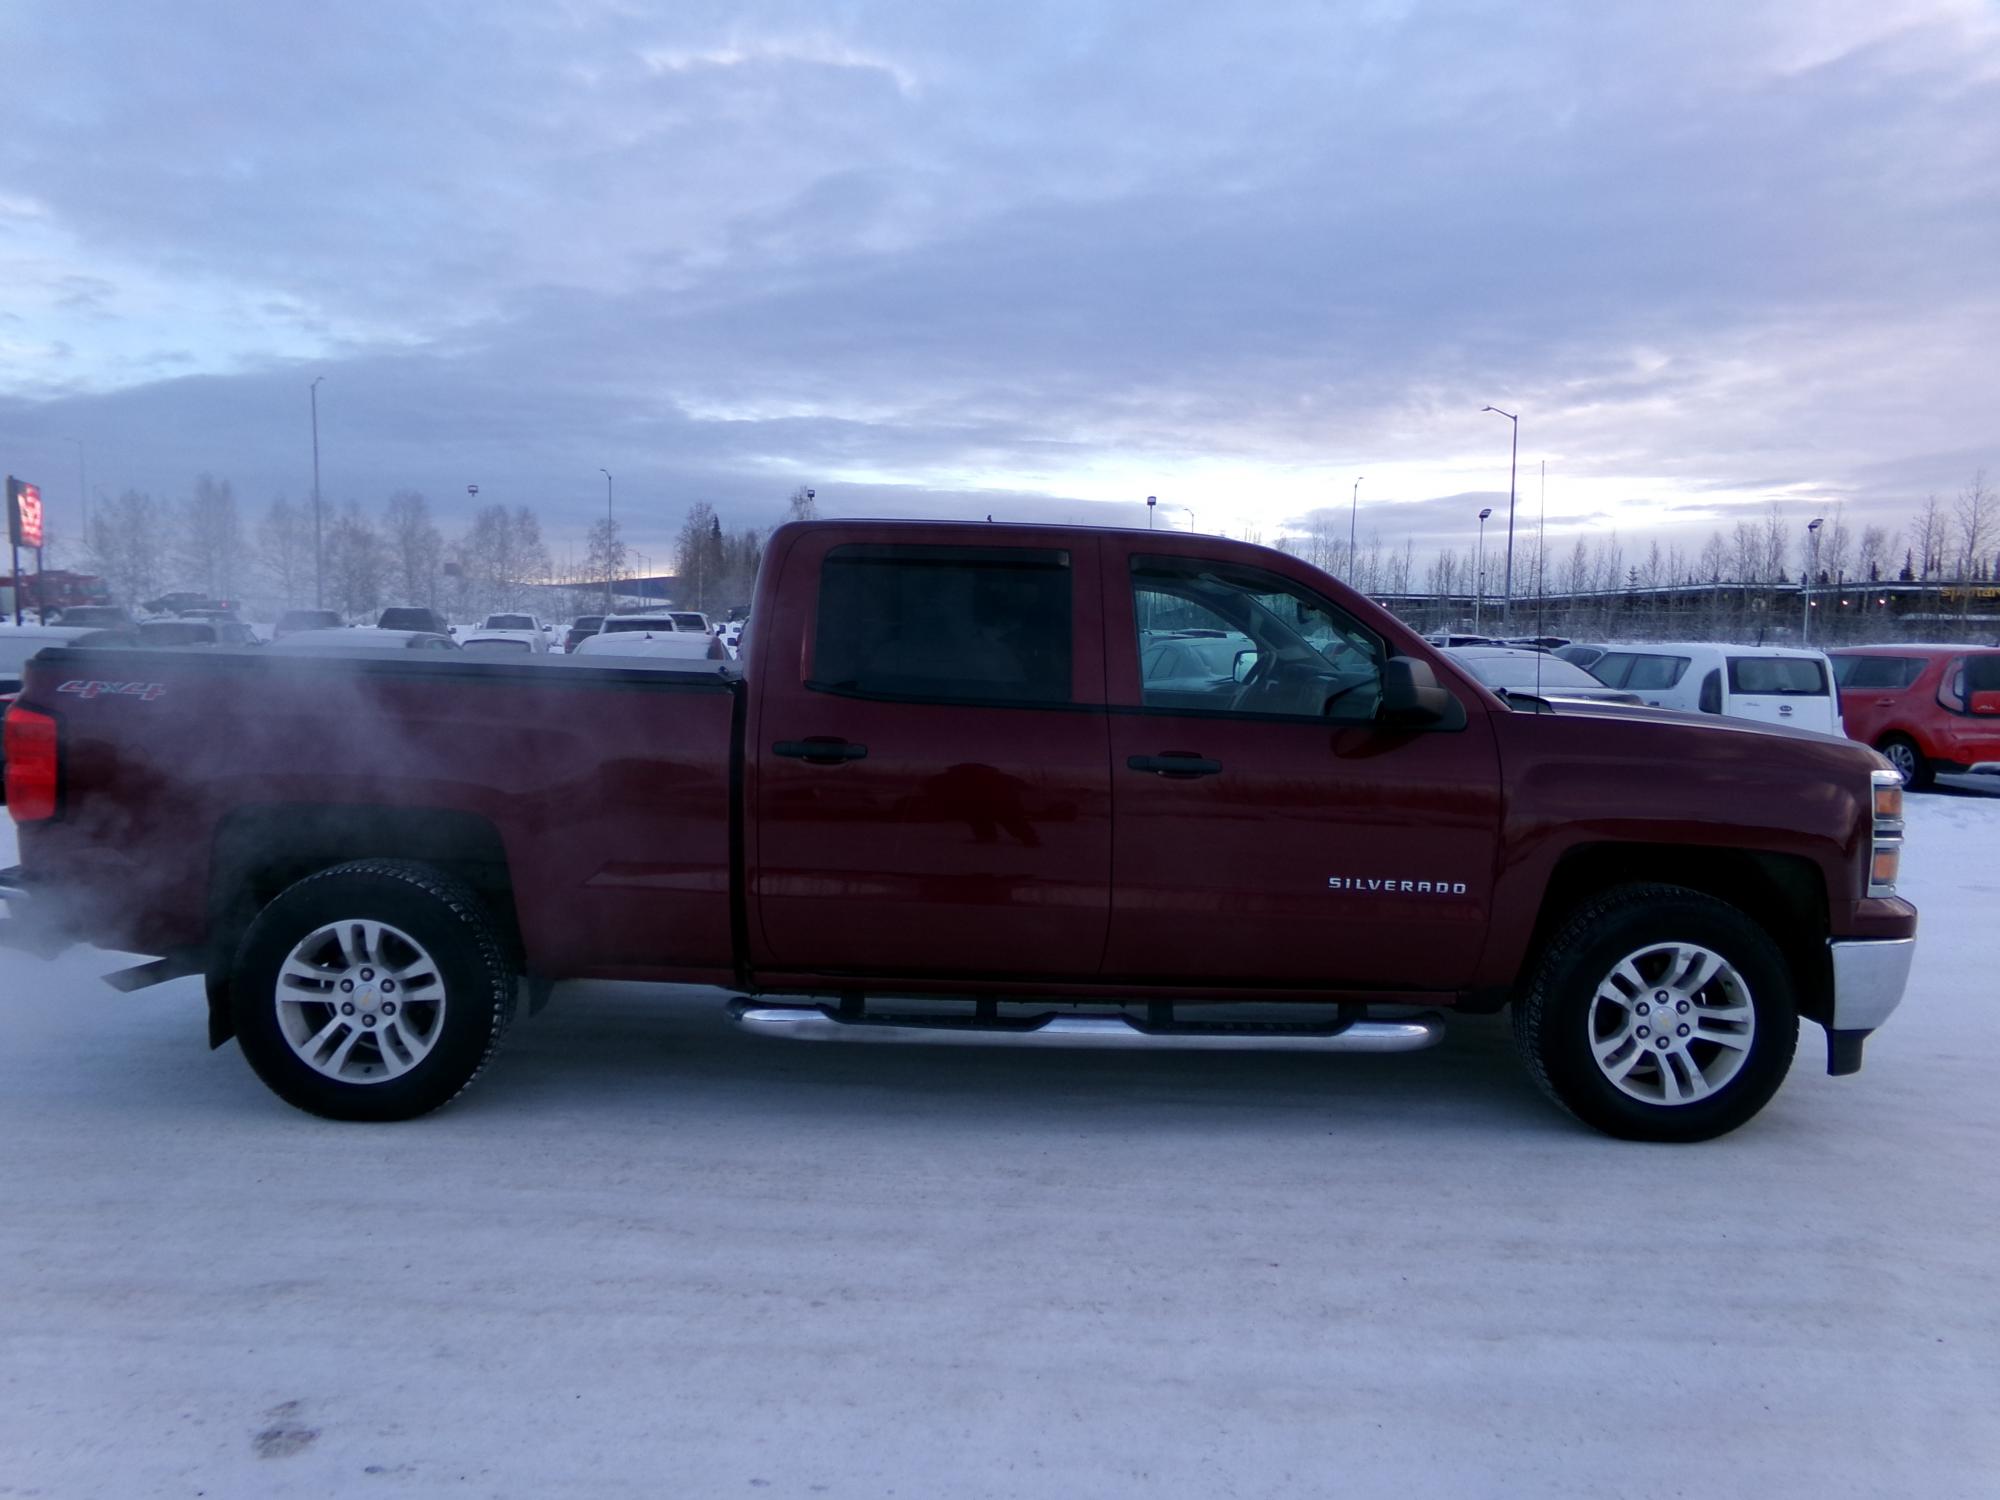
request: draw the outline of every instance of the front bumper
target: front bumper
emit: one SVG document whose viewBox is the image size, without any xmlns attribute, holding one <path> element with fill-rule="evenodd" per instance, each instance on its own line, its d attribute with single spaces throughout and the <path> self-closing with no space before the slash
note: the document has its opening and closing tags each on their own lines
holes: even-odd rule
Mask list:
<svg viewBox="0 0 2000 1500">
<path fill-rule="evenodd" d="M 1869 1032 L 1881 1026 L 1895 1010 L 1903 998 L 1915 949 L 1915 937 L 1892 939 L 1836 939 L 1829 942 L 1833 981 L 1830 1031 Z"/>
</svg>

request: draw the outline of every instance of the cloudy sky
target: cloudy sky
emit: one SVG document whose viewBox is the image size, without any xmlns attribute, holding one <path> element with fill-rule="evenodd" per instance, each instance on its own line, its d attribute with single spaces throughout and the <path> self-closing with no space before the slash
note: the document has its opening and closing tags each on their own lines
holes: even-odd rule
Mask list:
<svg viewBox="0 0 2000 1500">
<path fill-rule="evenodd" d="M 0 139 L 0 466 L 41 480 L 59 530 L 79 489 L 181 494 L 200 470 L 229 477 L 248 504 L 311 493 L 308 383 L 318 375 L 324 494 L 374 505 L 396 487 L 422 488 L 450 519 L 479 497 L 538 504 L 559 553 L 601 510 L 608 467 L 629 536 L 659 555 L 693 500 L 761 525 L 804 483 L 831 513 L 984 515 L 1142 525 L 1149 492 L 1174 525 L 1272 534 L 1359 491 L 1363 534 L 1465 544 L 1478 506 L 1506 498 L 1508 424 L 1481 406 L 1519 411 L 1524 504 L 1546 459 L 1551 529 L 1699 536 L 1777 501 L 1802 520 L 1836 501 L 1871 519 L 2000 467 L 2000 7 L 1991 0 L 1684 0 L 1672 6 L 1355 3 L 653 4 L 638 0 L 293 5 L 16 0 L 0 10 L 10 107 Z"/>
</svg>

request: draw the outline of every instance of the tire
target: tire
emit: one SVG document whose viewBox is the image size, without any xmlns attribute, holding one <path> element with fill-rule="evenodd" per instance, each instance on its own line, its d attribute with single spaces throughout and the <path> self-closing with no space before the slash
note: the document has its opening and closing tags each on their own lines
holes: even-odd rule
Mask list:
<svg viewBox="0 0 2000 1500">
<path fill-rule="evenodd" d="M 497 1050 L 514 1012 L 517 986 L 506 948 L 480 899 L 457 878 L 416 862 L 381 859 L 347 863 L 315 873 L 288 887 L 256 916 L 239 946 L 228 985 L 238 1043 L 259 1077 L 284 1101 L 313 1114 L 344 1121 L 392 1121 L 417 1117 L 450 1102 L 472 1082 Z"/>
<path fill-rule="evenodd" d="M 1903 778 L 1905 787 L 1911 790 L 1929 789 L 1934 783 L 1935 767 L 1921 752 L 1916 744 L 1905 736 L 1893 734 L 1882 738 L 1874 748 L 1886 757 Z"/>
<path fill-rule="evenodd" d="M 1772 1098 L 1789 1070 L 1796 1045 L 1799 1019 L 1789 967 L 1772 938 L 1734 906 L 1684 887 L 1656 884 L 1616 886 L 1570 915 L 1540 957 L 1526 991 L 1512 1008 L 1516 1039 L 1531 1074 L 1546 1094 L 1582 1121 L 1620 1139 L 1691 1143 L 1720 1136 L 1747 1122 Z M 1658 1023 L 1665 1014 L 1673 1035 Z"/>
</svg>

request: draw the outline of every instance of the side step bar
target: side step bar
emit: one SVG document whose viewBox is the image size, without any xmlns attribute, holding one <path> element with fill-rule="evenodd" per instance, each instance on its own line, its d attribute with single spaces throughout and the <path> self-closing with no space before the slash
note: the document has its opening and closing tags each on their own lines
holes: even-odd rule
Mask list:
<svg viewBox="0 0 2000 1500">
<path fill-rule="evenodd" d="M 1433 1017 L 1306 1026 L 1258 1022 L 1145 1026 L 1120 1015 L 1079 1015 L 1048 1013 L 1016 1019 L 923 1015 L 844 1016 L 829 1006 L 770 1004 L 739 997 L 731 1002 L 728 1014 L 742 1029 L 756 1034 L 802 1040 L 997 1046 L 1386 1053 L 1418 1050 L 1434 1045 L 1443 1038 L 1443 1021 Z"/>
</svg>

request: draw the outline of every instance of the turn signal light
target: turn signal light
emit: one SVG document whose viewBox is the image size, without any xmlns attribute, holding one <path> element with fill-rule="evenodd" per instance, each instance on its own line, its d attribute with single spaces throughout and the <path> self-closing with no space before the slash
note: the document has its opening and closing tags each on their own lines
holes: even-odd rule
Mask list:
<svg viewBox="0 0 2000 1500">
<path fill-rule="evenodd" d="M 1898 784 L 1894 785 L 1877 782 L 1874 786 L 1874 818 L 1901 820 L 1904 815 L 1904 788 Z"/>
<path fill-rule="evenodd" d="M 18 824 L 48 819 L 55 815 L 57 804 L 57 724 L 52 716 L 14 704 L 4 712 L 5 790 L 8 811 Z"/>
<path fill-rule="evenodd" d="M 1894 887 L 1898 878 L 1900 858 L 1900 847 L 1878 847 L 1872 857 L 1870 883 L 1873 888 Z"/>
</svg>

